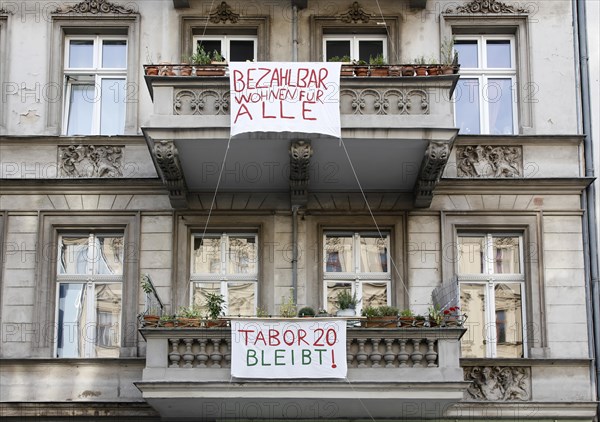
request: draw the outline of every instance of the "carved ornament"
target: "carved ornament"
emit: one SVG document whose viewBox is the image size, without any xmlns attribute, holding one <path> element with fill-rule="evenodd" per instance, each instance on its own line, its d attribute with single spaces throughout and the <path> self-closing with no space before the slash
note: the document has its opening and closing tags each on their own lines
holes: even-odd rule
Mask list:
<svg viewBox="0 0 600 422">
<path fill-rule="evenodd" d="M 303 140 L 299 140 L 291 143 L 289 150 L 290 158 L 290 174 L 289 179 L 292 205 L 306 205 L 308 192 L 307 191 L 309 180 L 309 175 L 310 159 L 313 154 L 313 150 L 310 142 Z"/>
<path fill-rule="evenodd" d="M 122 165 L 123 151 L 124 147 L 108 145 L 70 145 L 70 146 L 58 146 L 58 155 L 59 173 L 61 177 L 88 178 L 99 178 L 122 177 Z"/>
<path fill-rule="evenodd" d="M 57 8 L 53 13 L 58 14 L 78 13 L 83 14 L 87 13 L 96 14 L 132 14 L 137 12 L 131 7 L 126 7 L 104 0 L 85 0 L 74 5 L 65 6 Z"/>
<path fill-rule="evenodd" d="M 168 189 L 170 201 L 174 208 L 182 208 L 187 207 L 187 189 L 183 175 L 183 171 L 181 165 L 178 155 L 178 151 L 173 141 L 169 140 L 163 140 L 155 143 L 153 149 L 153 154 L 162 174 L 163 181 Z"/>
<path fill-rule="evenodd" d="M 215 12 L 211 13 L 209 17 L 210 22 L 215 23 L 226 23 L 228 20 L 232 23 L 238 23 L 240 15 L 234 12 L 230 6 L 224 1 L 216 8 Z"/>
<path fill-rule="evenodd" d="M 473 400 L 496 401 L 526 401 L 530 399 L 531 386 L 530 383 L 530 369 L 526 367 L 502 367 L 477 366 L 465 368 L 465 380 L 472 382 L 467 391 L 467 396 Z"/>
<path fill-rule="evenodd" d="M 220 91 L 208 89 L 198 90 L 193 90 L 186 89 L 175 91 L 173 103 L 173 110 L 175 115 L 218 115 L 227 114 L 229 107 L 230 95 L 229 91 Z"/>
<path fill-rule="evenodd" d="M 415 188 L 415 207 L 429 207 L 433 198 L 433 192 L 442 174 L 450 155 L 450 143 L 441 141 L 431 141 L 426 151 L 419 173 Z"/>
<path fill-rule="evenodd" d="M 340 20 L 345 23 L 356 23 L 360 22 L 364 23 L 368 23 L 372 16 L 368 14 L 359 6 L 358 2 L 354 2 L 348 10 L 348 11 L 338 16 Z"/>
<path fill-rule="evenodd" d="M 456 152 L 457 168 L 457 177 L 492 178 L 505 178 L 522 177 L 523 172 L 522 153 L 522 147 L 518 146 L 504 146 L 479 145 L 475 146 L 464 146 L 458 147 Z"/>
<path fill-rule="evenodd" d="M 464 5 L 456 7 L 456 9 L 450 7 L 445 10 L 446 13 L 482 14 L 499 14 L 503 13 L 508 14 L 519 14 L 528 13 L 527 9 L 520 8 L 495 0 L 474 0 Z"/>
</svg>

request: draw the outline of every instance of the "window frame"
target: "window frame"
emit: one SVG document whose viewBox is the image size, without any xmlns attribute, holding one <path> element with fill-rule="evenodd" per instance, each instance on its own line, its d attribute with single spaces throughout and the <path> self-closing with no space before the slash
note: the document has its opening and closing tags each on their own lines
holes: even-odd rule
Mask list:
<svg viewBox="0 0 600 422">
<path fill-rule="evenodd" d="M 65 37 L 81 37 L 97 35 L 106 36 L 114 35 L 127 39 L 127 49 L 125 87 L 125 122 L 123 135 L 135 135 L 139 134 L 138 114 L 140 98 L 140 91 L 139 76 L 142 70 L 139 64 L 140 50 L 139 42 L 140 26 L 140 16 L 134 13 L 127 15 L 93 16 L 87 17 L 60 15 L 52 15 L 50 46 L 49 84 L 46 90 L 48 109 L 46 124 L 48 134 L 64 136 L 67 132 L 64 116 L 67 91 L 65 87 L 67 83 L 64 72 L 65 56 Z"/>
<path fill-rule="evenodd" d="M 516 47 L 514 35 L 502 35 L 498 34 L 490 35 L 483 34 L 481 35 L 455 35 L 455 41 L 477 41 L 477 46 L 478 66 L 474 68 L 465 67 L 461 65 L 461 81 L 469 79 L 474 79 L 478 81 L 479 87 L 478 93 L 479 105 L 479 133 L 472 133 L 474 135 L 504 135 L 508 136 L 518 134 L 518 99 L 516 90 L 517 84 Z M 511 106 L 512 134 L 506 134 L 500 133 L 496 134 L 490 132 L 490 101 L 486 99 L 486 90 L 490 85 L 491 79 L 499 79 L 510 80 L 512 99 Z M 511 68 L 490 68 L 486 66 L 486 60 L 488 56 L 487 50 L 487 41 L 500 40 L 509 41 L 510 47 Z M 456 107 L 456 100 L 454 99 L 454 105 L 455 125 L 458 126 Z M 458 90 L 455 90 L 454 97 L 455 99 Z M 458 133 L 462 135 L 470 133 Z"/>
<path fill-rule="evenodd" d="M 530 20 L 528 14 L 524 13 L 516 15 L 508 14 L 488 14 L 475 17 L 469 14 L 442 12 L 440 16 L 440 43 L 444 40 L 451 39 L 456 36 L 461 36 L 483 34 L 504 36 L 509 35 L 514 35 L 516 76 L 516 95 L 512 101 L 516 101 L 516 112 L 518 117 L 516 121 L 517 129 L 514 135 L 535 135 L 533 124 L 533 108 L 537 102 L 536 95 L 538 88 L 532 81 L 530 58 L 531 45 L 529 38 L 529 28 Z M 464 72 L 461 66 L 460 74 Z"/>
<path fill-rule="evenodd" d="M 9 59 L 7 36 L 8 14 L 0 13 L 0 85 L 3 86 L 6 81 L 7 64 Z M 0 135 L 3 135 L 7 133 L 7 111 L 10 107 L 8 105 L 8 99 L 0 111 Z"/>
<path fill-rule="evenodd" d="M 459 233 L 473 232 L 520 233 L 523 237 L 523 253 L 524 265 L 522 270 L 525 280 L 525 287 L 526 293 L 521 301 L 527 315 L 524 321 L 523 342 L 527 345 L 523 355 L 532 358 L 543 357 L 547 355 L 548 334 L 545 316 L 544 284 L 543 256 L 541 246 L 542 242 L 541 235 L 543 231 L 541 225 L 541 216 L 535 212 L 523 212 L 507 214 L 490 211 L 454 212 L 442 211 L 442 245 L 448 245 L 443 249 L 442 272 L 442 280 L 456 280 L 458 276 L 457 268 L 458 262 L 458 239 Z M 466 334 L 466 339 L 470 336 L 469 329 Z"/>
<path fill-rule="evenodd" d="M 367 282 L 386 282 L 386 305 L 390 305 L 392 300 L 391 241 L 391 237 L 389 231 L 380 231 L 387 241 L 387 254 L 386 258 L 387 272 L 369 272 L 361 271 L 360 265 L 361 261 L 360 256 L 360 239 L 364 236 L 377 237 L 378 239 L 381 234 L 375 231 L 332 230 L 325 230 L 322 236 L 321 251 L 323 258 L 321 267 L 323 276 L 322 302 L 327 310 L 329 301 L 327 292 L 328 288 L 328 283 L 337 281 L 351 284 L 351 294 L 355 294 L 358 301 L 356 309 L 358 315 L 364 306 L 363 299 L 363 284 Z M 328 236 L 350 236 L 352 239 L 352 247 L 353 271 L 339 272 L 326 271 L 327 263 L 326 245 Z"/>
<path fill-rule="evenodd" d="M 124 81 L 124 86 L 127 87 L 127 68 L 105 68 L 101 66 L 102 56 L 102 44 L 105 40 L 126 42 L 125 54 L 126 54 L 125 60 L 126 64 L 128 60 L 128 42 L 127 37 L 118 35 L 67 35 L 64 39 L 64 63 L 63 74 L 66 80 L 65 85 L 65 90 L 63 96 L 63 112 L 62 135 L 69 136 L 78 136 L 83 134 L 68 134 L 71 105 L 70 101 L 73 86 L 79 85 L 86 86 L 92 85 L 94 90 L 94 100 L 92 108 L 92 124 L 90 134 L 83 136 L 90 136 L 101 135 L 101 114 L 103 102 L 102 93 L 102 84 L 105 79 L 118 79 Z M 70 52 L 70 42 L 75 40 L 80 41 L 88 40 L 93 41 L 93 66 L 82 68 L 69 68 Z M 102 136 L 117 136 L 125 134 L 123 133 L 107 134 Z M 126 93 L 124 92 L 119 94 L 125 96 L 122 100 L 126 100 Z M 84 80 L 76 80 L 81 77 Z M 125 132 L 125 126 L 122 131 Z M 75 80 L 73 83 L 71 79 Z"/>
<path fill-rule="evenodd" d="M 486 355 L 481 358 L 497 358 L 497 349 L 498 343 L 497 336 L 495 288 L 498 284 L 509 283 L 517 283 L 521 289 L 521 331 L 523 358 L 528 358 L 527 337 L 525 332 L 527 325 L 527 299 L 528 293 L 525 275 L 525 266 L 523 240 L 523 232 L 472 231 L 460 230 L 457 234 L 457 239 L 468 237 L 485 238 L 485 247 L 483 255 L 484 270 L 480 273 L 463 273 L 460 269 L 460 259 L 456 260 L 456 272 L 459 285 L 459 292 L 463 284 L 482 285 L 484 289 L 485 316 L 484 325 L 486 327 L 485 342 Z M 494 272 L 492 265 L 493 239 L 499 237 L 517 237 L 519 241 L 519 273 L 501 274 Z"/>
<path fill-rule="evenodd" d="M 119 357 L 135 357 L 138 353 L 137 317 L 139 302 L 139 270 L 140 214 L 135 212 L 96 212 L 93 216 L 85 212 L 74 212 L 68 213 L 47 211 L 40 213 L 39 222 L 38 245 L 50 245 L 44 248 L 37 248 L 36 255 L 37 262 L 35 284 L 35 301 L 33 323 L 41 328 L 41 335 L 36 339 L 34 357 L 55 357 L 55 340 L 51 337 L 57 323 L 55 310 L 58 286 L 57 277 L 58 237 L 64 233 L 83 233 L 91 232 L 114 233 L 124 233 L 124 249 L 121 327 Z"/>
<path fill-rule="evenodd" d="M 359 60 L 359 47 L 360 41 L 367 40 L 383 41 L 383 56 L 386 61 L 388 60 L 388 49 L 387 34 L 324 34 L 322 38 L 322 61 L 327 62 L 327 41 L 348 41 L 350 44 L 350 57 L 351 61 Z"/>
<path fill-rule="evenodd" d="M 221 50 L 220 52 L 227 62 L 231 61 L 230 58 L 230 45 L 231 41 L 253 41 L 254 46 L 253 61 L 257 61 L 258 43 L 258 37 L 255 35 L 193 35 L 193 45 L 197 46 L 199 41 L 221 41 Z M 225 48 L 222 47 L 225 45 Z"/>
<path fill-rule="evenodd" d="M 93 352 L 94 348 L 97 344 L 97 335 L 98 321 L 93 313 L 96 305 L 96 286 L 103 284 L 113 284 L 117 283 L 121 284 L 121 300 L 119 314 L 119 330 L 122 330 L 123 300 L 123 294 L 124 276 L 123 272 L 119 275 L 106 275 L 95 272 L 96 266 L 92 264 L 92 267 L 87 269 L 86 273 L 76 274 L 63 274 L 59 272 L 57 255 L 56 282 L 55 318 L 54 347 L 53 356 L 57 358 L 74 358 L 78 359 L 83 358 L 104 358 L 100 356 L 95 356 Z M 87 301 L 85 312 L 87 317 L 92 316 L 91 320 L 86 320 L 86 324 L 94 324 L 96 328 L 94 336 L 94 341 L 86 341 L 84 345 L 84 356 L 58 356 L 59 331 L 60 329 L 59 320 L 60 304 L 60 286 L 70 284 L 81 284 L 86 295 L 92 294 L 92 300 Z M 100 236 L 107 236 L 122 237 L 124 247 L 124 233 L 116 231 L 104 232 L 106 231 L 93 231 L 88 234 L 88 248 L 87 253 L 89 258 L 91 252 L 92 260 L 97 254 L 96 243 L 93 241 Z M 81 237 L 87 233 L 84 232 L 59 232 L 57 235 L 57 253 L 58 251 L 58 246 L 64 237 Z M 98 261 L 94 260 L 94 264 Z"/>
<path fill-rule="evenodd" d="M 195 273 L 193 269 L 194 263 L 193 255 L 195 239 L 202 238 L 202 233 L 193 233 L 191 237 L 190 259 L 189 304 L 191 307 L 194 303 L 194 290 L 196 285 L 204 283 L 219 284 L 219 292 L 225 298 L 224 305 L 225 314 L 229 316 L 229 288 L 228 283 L 233 282 L 251 282 L 255 284 L 254 293 L 254 303 L 252 309 L 255 310 L 258 305 L 258 275 L 260 271 L 260 263 L 258 257 L 260 256 L 259 243 L 259 238 L 257 232 L 239 231 L 233 231 L 229 230 L 220 233 L 212 232 L 206 233 L 205 238 L 218 238 L 221 240 L 220 249 L 220 268 L 218 273 Z M 230 237 L 254 237 L 254 242 L 256 246 L 256 272 L 248 274 L 229 273 L 226 266 L 230 263 L 227 252 Z"/>
</svg>

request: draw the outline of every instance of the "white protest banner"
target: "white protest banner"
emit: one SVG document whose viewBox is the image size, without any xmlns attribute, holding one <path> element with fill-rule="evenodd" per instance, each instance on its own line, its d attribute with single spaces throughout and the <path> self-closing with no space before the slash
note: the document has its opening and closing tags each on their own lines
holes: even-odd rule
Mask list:
<svg viewBox="0 0 600 422">
<path fill-rule="evenodd" d="M 229 62 L 230 90 L 231 136 L 247 132 L 295 132 L 318 133 L 341 138 L 339 100 L 339 91 L 341 63 L 317 62 Z"/>
<path fill-rule="evenodd" d="M 345 378 L 347 373 L 346 350 L 346 321 L 326 318 L 308 318 L 297 320 L 249 319 L 231 320 L 231 376 L 241 378 Z"/>
</svg>

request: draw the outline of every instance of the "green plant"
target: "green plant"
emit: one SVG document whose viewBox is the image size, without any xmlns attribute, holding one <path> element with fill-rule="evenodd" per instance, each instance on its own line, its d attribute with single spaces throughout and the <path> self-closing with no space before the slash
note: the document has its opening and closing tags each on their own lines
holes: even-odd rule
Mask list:
<svg viewBox="0 0 600 422">
<path fill-rule="evenodd" d="M 264 308 L 259 306 L 259 307 L 256 308 L 256 316 L 262 318 L 270 317 L 268 311 Z"/>
<path fill-rule="evenodd" d="M 315 316 L 315 310 L 311 307 L 307 307 L 309 306 L 301 308 L 298 312 L 298 316 L 301 317 L 311 317 Z"/>
<path fill-rule="evenodd" d="M 280 306 L 280 314 L 282 317 L 289 318 L 295 317 L 297 314 L 297 308 L 293 298 L 292 290 L 290 288 L 290 295 L 286 298 L 282 296 L 282 303 Z"/>
<path fill-rule="evenodd" d="M 454 39 L 453 37 L 449 39 L 445 37 L 440 48 L 440 57 L 442 65 L 453 66 L 456 57 L 457 62 L 458 52 L 454 50 Z"/>
<path fill-rule="evenodd" d="M 367 62 L 364 60 L 360 59 L 358 60 L 354 60 L 353 63 L 354 65 L 363 66 L 367 65 Z"/>
<path fill-rule="evenodd" d="M 166 314 L 168 315 L 162 315 L 159 320 L 159 323 L 162 324 L 169 322 L 174 322 L 176 318 L 175 317 L 174 315 L 170 315 Z"/>
<path fill-rule="evenodd" d="M 439 305 L 435 304 L 437 305 L 433 305 L 428 308 L 429 320 L 433 322 L 438 325 L 440 325 L 444 319 L 444 315 L 442 310 Z"/>
<path fill-rule="evenodd" d="M 369 318 L 382 316 L 378 307 L 368 306 L 362 309 L 362 316 Z"/>
<path fill-rule="evenodd" d="M 141 277 L 140 281 L 140 285 L 144 293 L 149 294 L 154 293 L 154 288 L 151 282 L 150 278 L 148 274 L 142 274 Z"/>
<path fill-rule="evenodd" d="M 212 54 L 212 61 L 219 62 L 224 62 L 225 60 L 221 53 L 217 50 L 214 50 Z"/>
<path fill-rule="evenodd" d="M 222 314 L 224 306 L 225 300 L 222 294 L 218 293 L 209 292 L 206 296 L 206 305 L 208 309 L 208 315 L 210 319 L 215 320 L 219 318 Z"/>
<path fill-rule="evenodd" d="M 211 64 L 212 59 L 210 54 L 206 52 L 205 52 L 204 48 L 200 45 L 198 45 L 198 46 L 195 53 L 190 57 L 190 61 L 194 64 L 199 65 L 206 65 Z"/>
<path fill-rule="evenodd" d="M 411 309 L 403 309 L 399 314 L 400 317 L 413 317 L 415 316 Z"/>
<path fill-rule="evenodd" d="M 399 309 L 395 307 L 384 305 L 379 307 L 379 311 L 381 316 L 398 316 L 399 314 Z"/>
<path fill-rule="evenodd" d="M 337 56 L 330 57 L 328 61 L 331 62 L 351 62 L 350 56 L 346 55 L 345 55 L 341 57 Z"/>
<path fill-rule="evenodd" d="M 426 56 L 420 56 L 415 59 L 414 60 L 414 64 L 419 65 L 425 65 L 429 62 L 428 61 L 425 57 Z"/>
<path fill-rule="evenodd" d="M 200 318 L 201 316 L 201 311 L 195 306 L 190 306 L 188 307 L 180 307 L 178 312 L 177 315 L 178 318 L 184 318 L 191 319 Z"/>
<path fill-rule="evenodd" d="M 374 57 L 370 56 L 369 59 L 369 65 L 380 66 L 388 64 L 384 57 L 383 54 L 378 54 Z"/>
<path fill-rule="evenodd" d="M 339 291 L 336 297 L 335 304 L 337 308 L 341 310 L 348 309 L 355 309 L 358 302 L 356 296 L 356 291 L 352 295 L 349 290 L 345 289 Z"/>
</svg>

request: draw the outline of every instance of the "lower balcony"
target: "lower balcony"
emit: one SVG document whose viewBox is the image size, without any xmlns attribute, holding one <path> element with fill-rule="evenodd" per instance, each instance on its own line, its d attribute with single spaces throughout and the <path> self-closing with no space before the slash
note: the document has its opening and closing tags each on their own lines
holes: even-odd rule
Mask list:
<svg viewBox="0 0 600 422">
<path fill-rule="evenodd" d="M 146 363 L 141 382 L 136 383 L 146 401 L 159 412 L 164 420 L 207 419 L 337 419 L 436 418 L 441 416 L 454 404 L 463 399 L 463 393 L 468 386 L 459 363 L 460 339 L 465 330 L 461 328 L 403 328 L 391 329 L 347 328 L 346 345 L 348 373 L 346 379 L 241 379 L 231 377 L 231 332 L 229 328 L 192 329 L 186 328 L 150 328 L 140 330 L 147 343 Z"/>
</svg>

